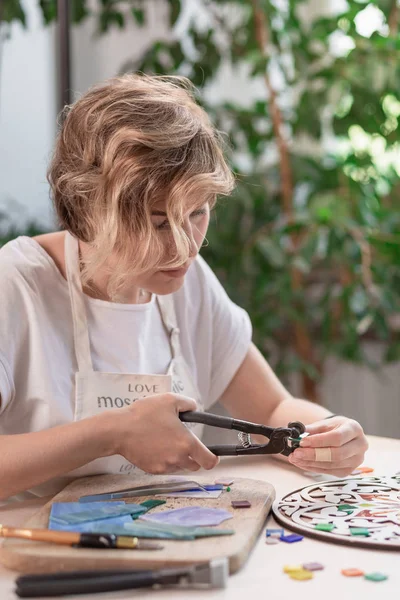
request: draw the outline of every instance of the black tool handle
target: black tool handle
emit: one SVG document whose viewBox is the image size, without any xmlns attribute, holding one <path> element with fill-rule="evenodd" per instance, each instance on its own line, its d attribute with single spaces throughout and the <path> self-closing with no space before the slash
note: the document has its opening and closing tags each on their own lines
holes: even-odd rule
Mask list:
<svg viewBox="0 0 400 600">
<path fill-rule="evenodd" d="M 186 422 L 200 423 L 216 427 L 227 429 L 232 429 L 233 419 L 229 417 L 225 417 L 203 412 L 195 411 L 186 411 L 179 413 L 179 417 L 181 421 Z"/>
<path fill-rule="evenodd" d="M 262 435 L 269 438 L 272 435 L 274 428 L 228 417 L 220 416 L 209 413 L 194 411 L 179 412 L 180 421 L 187 422 L 199 423 L 225 429 L 231 429 L 244 432 Z"/>
<path fill-rule="evenodd" d="M 105 534 L 81 533 L 79 541 L 76 545 L 76 547 L 109 548 L 117 548 L 117 536 L 113 534 Z"/>
<path fill-rule="evenodd" d="M 238 446 L 234 445 L 216 445 L 214 446 L 207 446 L 207 447 L 211 452 L 217 456 L 235 456 L 238 454 L 237 449 L 238 451 Z"/>
<path fill-rule="evenodd" d="M 122 572 L 92 571 L 87 572 L 81 571 L 66 573 L 39 575 L 32 575 L 17 577 L 15 593 L 20 597 L 39 597 L 60 596 L 70 594 L 83 594 L 148 587 L 158 584 L 171 584 L 178 583 L 181 577 L 191 569 L 166 569 L 159 571 L 139 571 L 135 572 L 129 571 Z"/>
<path fill-rule="evenodd" d="M 218 456 L 235 456 L 242 455 L 246 456 L 251 455 L 265 454 L 269 453 L 267 450 L 269 444 L 263 445 L 259 445 L 253 444 L 249 447 L 237 445 L 222 445 L 208 446 L 208 449 L 214 454 Z M 275 449 L 271 454 L 276 452 Z"/>
<path fill-rule="evenodd" d="M 82 578 L 93 578 L 95 579 L 99 577 L 114 577 L 131 574 L 133 570 L 121 569 L 107 569 L 97 570 L 94 569 L 90 570 L 76 570 L 51 573 L 30 574 L 22 575 L 17 578 L 16 583 L 23 585 L 30 582 L 35 583 L 51 581 L 55 581 Z M 135 573 L 146 573 L 152 571 L 143 570 L 141 571 L 135 571 Z"/>
</svg>

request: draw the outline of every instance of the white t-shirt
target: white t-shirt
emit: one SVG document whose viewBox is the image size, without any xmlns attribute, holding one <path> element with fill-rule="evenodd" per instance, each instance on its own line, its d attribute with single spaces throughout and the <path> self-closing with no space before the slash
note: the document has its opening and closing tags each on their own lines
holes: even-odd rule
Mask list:
<svg viewBox="0 0 400 600">
<path fill-rule="evenodd" d="M 36 241 L 27 237 L 20 237 L 5 245 L 0 251 L 0 434 L 13 434 L 39 431 L 73 421 L 74 409 L 74 375 L 77 370 L 73 341 L 73 327 L 68 285 L 52 259 Z M 227 387 L 245 357 L 251 342 L 251 324 L 247 313 L 232 302 L 209 267 L 199 256 L 190 267 L 181 289 L 173 295 L 182 351 L 199 390 L 206 410 L 216 402 Z M 94 370 L 108 372 L 165 374 L 171 359 L 171 351 L 167 334 L 162 322 L 154 295 L 147 304 L 121 304 L 85 297 L 92 358 Z"/>
</svg>

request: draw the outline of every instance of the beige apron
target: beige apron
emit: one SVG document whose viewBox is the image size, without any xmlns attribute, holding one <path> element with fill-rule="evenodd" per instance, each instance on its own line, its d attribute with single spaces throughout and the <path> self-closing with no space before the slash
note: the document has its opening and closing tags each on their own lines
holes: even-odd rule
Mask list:
<svg viewBox="0 0 400 600">
<path fill-rule="evenodd" d="M 78 371 L 75 375 L 75 407 L 74 422 L 97 414 L 106 410 L 116 410 L 133 404 L 137 399 L 156 394 L 172 392 L 195 399 L 198 405 L 197 410 L 204 410 L 198 389 L 194 382 L 188 367 L 181 353 L 179 334 L 172 295 L 157 296 L 157 301 L 163 323 L 169 336 L 171 351 L 171 362 L 165 375 L 103 372 L 94 371 L 91 358 L 88 326 L 79 268 L 79 260 L 78 241 L 67 231 L 65 239 L 65 256 L 67 277 L 71 302 L 73 322 L 74 342 Z M 97 459 L 80 468 L 68 473 L 69 476 L 83 476 L 102 473 L 116 473 L 125 474 L 143 472 L 120 455 Z M 197 436 L 201 436 L 203 426 L 198 424 L 189 424 L 190 428 Z"/>
</svg>

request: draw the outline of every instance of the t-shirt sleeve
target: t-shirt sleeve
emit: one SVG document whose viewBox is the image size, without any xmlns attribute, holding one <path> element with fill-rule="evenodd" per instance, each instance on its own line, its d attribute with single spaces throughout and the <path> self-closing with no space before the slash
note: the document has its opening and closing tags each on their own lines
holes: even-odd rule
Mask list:
<svg viewBox="0 0 400 600">
<path fill-rule="evenodd" d="M 22 270 L 18 268 L 19 255 L 15 250 L 16 241 L 8 243 L 0 249 L 0 380 L 0 391 L 1 399 L 0 416 L 15 397 L 15 376 L 16 368 L 19 358 L 27 356 L 29 347 L 28 328 L 28 311 L 25 299 L 27 287 Z"/>
<path fill-rule="evenodd" d="M 246 311 L 234 303 L 229 297 L 213 272 L 204 260 L 200 258 L 201 269 L 205 279 L 204 283 L 207 287 L 209 305 L 211 310 L 212 322 L 211 347 L 211 372 L 210 385 L 206 409 L 218 400 L 227 388 L 243 361 L 250 347 L 252 336 L 252 327 L 250 319 Z"/>
<path fill-rule="evenodd" d="M 0 354 L 0 395 L 1 399 L 0 414 L 4 411 L 6 407 L 11 401 L 14 394 L 14 387 L 12 381 L 11 371 L 4 357 Z"/>
</svg>

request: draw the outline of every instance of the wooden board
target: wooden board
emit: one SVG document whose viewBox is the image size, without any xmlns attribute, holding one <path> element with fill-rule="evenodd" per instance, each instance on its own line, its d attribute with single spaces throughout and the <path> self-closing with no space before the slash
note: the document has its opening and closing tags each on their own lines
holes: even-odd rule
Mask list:
<svg viewBox="0 0 400 600">
<path fill-rule="evenodd" d="M 236 530 L 234 535 L 217 537 L 203 538 L 191 541 L 158 540 L 165 546 L 160 551 L 111 550 L 79 548 L 8 538 L 0 547 L 0 562 L 9 568 L 21 572 L 32 573 L 82 569 L 124 568 L 129 569 L 151 569 L 181 566 L 205 562 L 218 557 L 229 557 L 230 574 L 236 572 L 245 562 L 263 527 L 275 497 L 275 491 L 272 485 L 264 481 L 236 478 L 230 492 L 224 491 L 218 499 L 166 498 L 166 504 L 152 510 L 159 511 L 188 506 L 206 506 L 225 509 L 232 512 L 233 518 L 222 523 L 219 527 Z M 151 483 L 168 481 L 169 477 L 139 476 L 103 475 L 79 479 L 70 484 L 26 522 L 24 526 L 34 528 L 47 528 L 52 502 L 62 502 L 77 501 L 80 496 L 118 490 Z M 247 499 L 252 503 L 251 509 L 232 509 L 231 500 Z M 195 475 L 194 479 L 200 483 L 211 483 L 213 478 Z M 135 498 L 126 498 L 126 502 L 142 502 L 151 496 Z"/>
<path fill-rule="evenodd" d="M 276 500 L 273 505 L 273 512 L 276 519 L 280 524 L 298 533 L 328 541 L 366 548 L 399 551 L 400 547 L 400 474 L 395 476 L 370 476 L 350 477 L 315 483 L 288 494 L 280 500 Z M 331 523 L 336 526 L 332 531 L 326 532 L 314 529 L 317 523 Z M 365 528 L 369 531 L 369 536 L 353 535 L 350 528 Z M 351 510 L 338 509 L 341 504 L 351 506 Z"/>
</svg>

